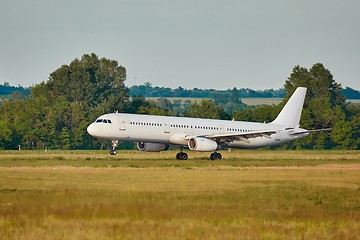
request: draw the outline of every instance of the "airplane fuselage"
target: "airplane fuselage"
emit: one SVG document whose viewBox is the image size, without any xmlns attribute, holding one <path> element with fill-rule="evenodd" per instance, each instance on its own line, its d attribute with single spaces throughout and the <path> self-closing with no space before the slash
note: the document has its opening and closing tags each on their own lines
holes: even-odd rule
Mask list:
<svg viewBox="0 0 360 240">
<path fill-rule="evenodd" d="M 135 114 L 112 113 L 100 116 L 97 120 L 89 126 L 88 131 L 92 136 L 110 140 L 141 142 L 170 144 L 179 145 L 188 145 L 188 139 L 194 136 L 211 136 L 219 134 L 223 134 L 249 133 L 277 129 L 276 133 L 269 136 L 255 137 L 251 137 L 244 139 L 227 142 L 225 141 L 223 145 L 235 148 L 256 148 L 277 145 L 302 138 L 308 135 L 308 133 L 293 135 L 290 134 L 295 131 L 304 130 L 306 129 L 285 129 L 284 126 L 279 126 L 268 123 L 263 123 L 206 119 L 195 118 L 173 117 Z"/>
</svg>

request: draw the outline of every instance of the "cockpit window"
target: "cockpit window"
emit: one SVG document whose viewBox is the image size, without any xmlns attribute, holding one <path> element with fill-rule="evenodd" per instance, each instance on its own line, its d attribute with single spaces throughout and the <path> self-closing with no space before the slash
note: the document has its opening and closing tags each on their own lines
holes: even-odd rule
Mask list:
<svg viewBox="0 0 360 240">
<path fill-rule="evenodd" d="M 94 122 L 99 123 L 110 123 L 111 125 L 112 121 L 109 119 L 98 119 Z"/>
</svg>

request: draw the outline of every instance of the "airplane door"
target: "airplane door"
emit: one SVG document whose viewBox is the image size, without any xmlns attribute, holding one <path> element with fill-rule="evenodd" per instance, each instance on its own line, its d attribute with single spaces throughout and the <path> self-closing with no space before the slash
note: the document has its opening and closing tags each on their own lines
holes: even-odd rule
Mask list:
<svg viewBox="0 0 360 240">
<path fill-rule="evenodd" d="M 281 131 L 278 131 L 275 135 L 275 141 L 280 141 L 281 139 Z"/>
<path fill-rule="evenodd" d="M 164 132 L 166 133 L 170 133 L 170 126 L 168 122 L 165 122 L 164 125 L 165 129 L 164 127 Z"/>
<path fill-rule="evenodd" d="M 123 116 L 119 116 L 118 118 L 119 120 L 119 125 L 120 123 L 119 127 L 119 130 L 126 130 L 125 118 Z"/>
</svg>

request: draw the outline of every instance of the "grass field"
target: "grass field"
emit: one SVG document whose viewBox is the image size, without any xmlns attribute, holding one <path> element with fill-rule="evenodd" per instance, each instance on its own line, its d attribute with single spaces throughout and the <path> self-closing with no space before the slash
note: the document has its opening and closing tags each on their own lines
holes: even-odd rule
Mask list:
<svg viewBox="0 0 360 240">
<path fill-rule="evenodd" d="M 110 157 L 107 152 L 97 151 L 57 151 L 43 152 L 21 151 L 0 151 L 0 239 L 358 239 L 360 232 L 360 151 L 236 151 L 222 151 L 223 161 L 207 161 L 208 154 L 191 152 L 189 161 L 173 160 L 176 152 L 148 153 L 133 151 L 119 151 L 118 155 Z"/>
<path fill-rule="evenodd" d="M 284 99 L 280 98 L 242 98 L 241 101 L 247 105 L 251 106 L 264 105 L 277 105 Z"/>
<path fill-rule="evenodd" d="M 360 99 L 347 99 L 347 102 L 358 104 L 360 104 Z"/>
<path fill-rule="evenodd" d="M 203 100 L 208 100 L 211 98 L 190 98 L 174 97 L 167 97 L 163 98 L 166 99 L 170 101 L 172 104 L 175 101 L 181 101 L 183 103 L 186 101 L 190 101 L 192 104 L 198 102 L 196 103 L 200 103 Z M 161 98 L 162 97 L 147 97 L 144 99 L 149 100 L 155 101 L 157 100 Z"/>
</svg>

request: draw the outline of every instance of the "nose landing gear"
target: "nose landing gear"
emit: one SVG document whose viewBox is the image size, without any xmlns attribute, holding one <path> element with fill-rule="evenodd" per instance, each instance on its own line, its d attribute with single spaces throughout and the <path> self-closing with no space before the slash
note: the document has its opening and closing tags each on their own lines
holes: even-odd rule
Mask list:
<svg viewBox="0 0 360 240">
<path fill-rule="evenodd" d="M 110 150 L 110 155 L 116 155 L 117 153 L 116 148 L 118 144 L 118 140 L 112 140 L 112 150 Z"/>
</svg>

